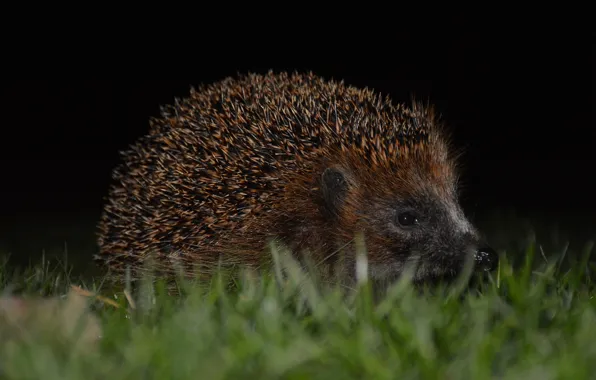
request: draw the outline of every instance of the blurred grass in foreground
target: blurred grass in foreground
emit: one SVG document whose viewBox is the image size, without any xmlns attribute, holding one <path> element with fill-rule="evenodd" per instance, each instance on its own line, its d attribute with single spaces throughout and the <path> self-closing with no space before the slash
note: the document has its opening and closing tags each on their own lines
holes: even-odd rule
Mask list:
<svg viewBox="0 0 596 380">
<path fill-rule="evenodd" d="M 14 271 L 5 262 L 0 269 L 0 285 L 5 295 L 40 296 L 64 296 L 73 284 L 114 300 L 120 307 L 92 298 L 91 309 L 99 322 L 101 338 L 82 349 L 72 338 L 56 331 L 36 334 L 31 326 L 3 324 L 0 328 L 0 378 L 61 379 L 179 379 L 268 378 L 351 379 L 484 379 L 493 378 L 556 379 L 589 379 L 596 373 L 596 305 L 594 280 L 595 266 L 589 261 L 594 243 L 588 242 L 577 252 L 564 243 L 557 249 L 548 250 L 531 238 L 519 243 L 524 249 L 504 253 L 499 268 L 488 281 L 471 288 L 441 286 L 431 292 L 418 292 L 407 282 L 407 276 L 391 287 L 381 300 L 374 302 L 369 282 L 363 281 L 358 288 L 348 293 L 338 287 L 324 286 L 310 278 L 282 251 L 271 251 L 278 260 L 271 276 L 255 277 L 246 272 L 235 282 L 222 273 L 207 285 L 180 279 L 181 296 L 168 296 L 164 282 L 146 282 L 134 292 L 111 291 L 103 286 L 100 278 L 73 276 L 67 264 L 50 264 L 45 260 L 24 270 Z M 75 325 L 81 313 L 73 312 L 71 320 L 62 316 L 61 322 Z M 57 299 L 66 311 L 71 303 Z"/>
</svg>

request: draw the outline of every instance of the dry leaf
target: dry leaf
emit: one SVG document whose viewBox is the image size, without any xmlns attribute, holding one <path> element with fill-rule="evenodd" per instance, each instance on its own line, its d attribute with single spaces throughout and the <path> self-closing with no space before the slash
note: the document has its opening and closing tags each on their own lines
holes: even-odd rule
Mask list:
<svg viewBox="0 0 596 380">
<path fill-rule="evenodd" d="M 87 350 L 95 348 L 101 336 L 101 327 L 98 319 L 88 311 L 86 298 L 71 289 L 66 299 L 52 298 L 39 298 L 27 299 L 19 297 L 0 297 L 0 337 L 2 341 L 9 339 L 19 339 L 34 343 L 47 338 L 52 339 L 57 339 L 70 345 L 76 350 Z"/>
</svg>

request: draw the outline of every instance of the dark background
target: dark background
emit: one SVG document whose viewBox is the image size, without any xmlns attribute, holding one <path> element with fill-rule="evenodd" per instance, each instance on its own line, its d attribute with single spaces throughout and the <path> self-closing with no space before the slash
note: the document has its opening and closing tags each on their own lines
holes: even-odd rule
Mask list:
<svg viewBox="0 0 596 380">
<path fill-rule="evenodd" d="M 110 180 L 111 170 L 119 161 L 119 152 L 148 130 L 148 117 L 157 115 L 161 105 L 187 95 L 191 85 L 218 80 L 238 72 L 277 70 L 309 70 L 359 86 L 367 86 L 388 94 L 396 101 L 409 101 L 411 96 L 433 103 L 453 133 L 457 145 L 466 149 L 463 159 L 463 202 L 469 215 L 488 215 L 509 210 L 540 223 L 553 223 L 564 229 L 581 232 L 582 239 L 596 231 L 595 143 L 592 94 L 594 87 L 594 50 L 580 58 L 578 52 L 551 47 L 497 47 L 461 40 L 433 49 L 422 48 L 381 67 L 340 64 L 274 67 L 243 64 L 209 67 L 195 66 L 193 74 L 174 80 L 155 79 L 146 74 L 145 80 L 107 79 L 89 79 L 83 76 L 5 81 L 1 87 L 2 119 L 0 158 L 0 248 L 21 259 L 39 254 L 42 250 L 69 244 L 69 255 L 89 255 L 94 252 L 94 229 Z"/>
</svg>

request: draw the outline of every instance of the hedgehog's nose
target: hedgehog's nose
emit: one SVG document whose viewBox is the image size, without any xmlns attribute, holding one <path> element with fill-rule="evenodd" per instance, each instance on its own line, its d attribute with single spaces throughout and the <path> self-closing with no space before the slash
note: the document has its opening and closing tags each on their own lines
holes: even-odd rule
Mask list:
<svg viewBox="0 0 596 380">
<path fill-rule="evenodd" d="M 488 272 L 492 271 L 492 270 L 496 269 L 498 261 L 498 255 L 492 248 L 487 245 L 482 245 L 477 249 L 475 257 L 477 269 L 478 268 L 483 271 Z"/>
</svg>

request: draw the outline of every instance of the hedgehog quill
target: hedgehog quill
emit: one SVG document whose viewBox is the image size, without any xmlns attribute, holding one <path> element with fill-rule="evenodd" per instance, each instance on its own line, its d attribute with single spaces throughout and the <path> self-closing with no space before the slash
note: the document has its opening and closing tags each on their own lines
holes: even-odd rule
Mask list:
<svg viewBox="0 0 596 380">
<path fill-rule="evenodd" d="M 221 264 L 259 267 L 266 258 L 267 241 L 276 239 L 290 249 L 302 263 L 305 254 L 314 262 L 334 263 L 340 250 L 345 255 L 341 265 L 349 275 L 355 276 L 354 238 L 359 232 L 364 236 L 368 258 L 368 276 L 373 280 L 391 280 L 399 277 L 407 263 L 416 263 L 414 280 L 418 282 L 458 275 L 467 258 L 475 259 L 476 268 L 485 271 L 493 270 L 497 258 L 465 216 L 458 200 L 457 162 L 444 129 L 431 108 L 415 102 L 410 106 L 395 104 L 390 99 L 369 89 L 350 86 L 341 81 L 327 80 L 313 73 L 270 73 L 264 74 L 247 74 L 192 88 L 188 97 L 162 107 L 160 117 L 150 119 L 149 132 L 122 154 L 123 162 L 113 171 L 113 180 L 98 227 L 99 261 L 120 276 L 129 265 L 134 278 L 150 255 L 164 275 L 175 273 L 174 261 L 193 274 L 199 267 L 207 271 Z"/>
</svg>

